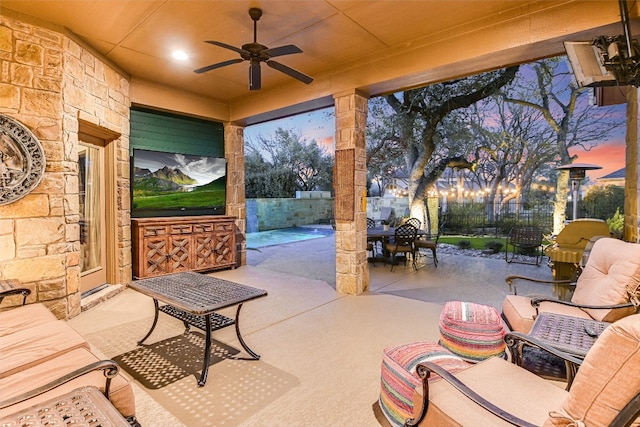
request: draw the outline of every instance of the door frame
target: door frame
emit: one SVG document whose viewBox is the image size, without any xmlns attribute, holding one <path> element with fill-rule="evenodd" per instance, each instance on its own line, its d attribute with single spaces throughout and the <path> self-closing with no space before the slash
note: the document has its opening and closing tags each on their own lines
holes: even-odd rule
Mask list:
<svg viewBox="0 0 640 427">
<path fill-rule="evenodd" d="M 104 226 L 106 243 L 105 263 L 106 275 L 106 284 L 112 284 L 119 283 L 118 265 L 118 239 L 117 212 L 118 208 L 117 204 L 118 198 L 117 173 L 116 169 L 117 161 L 117 143 L 114 141 L 120 138 L 121 134 L 89 122 L 79 119 L 78 141 L 82 140 L 84 136 L 93 140 L 97 139 L 103 141 L 104 159 L 105 213 L 105 222 Z M 129 198 L 129 194 L 123 195 L 121 196 Z"/>
</svg>

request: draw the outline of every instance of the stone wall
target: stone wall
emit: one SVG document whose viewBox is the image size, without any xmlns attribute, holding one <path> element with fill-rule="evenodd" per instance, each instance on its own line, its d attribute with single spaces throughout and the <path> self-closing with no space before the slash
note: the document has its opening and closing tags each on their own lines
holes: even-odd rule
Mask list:
<svg viewBox="0 0 640 427">
<path fill-rule="evenodd" d="M 261 198 L 257 199 L 248 199 L 246 204 L 247 220 L 247 232 L 253 232 L 292 227 L 313 224 L 328 223 L 333 216 L 334 200 L 325 198 L 309 199 L 279 198 Z"/>
<path fill-rule="evenodd" d="M 62 33 L 25 22 L 3 14 L 0 18 L 0 111 L 27 126 L 43 145 L 47 163 L 45 173 L 39 186 L 25 197 L 11 204 L 0 206 L 0 278 L 19 280 L 32 290 L 29 302 L 43 302 L 60 318 L 73 317 L 80 312 L 80 279 L 78 133 L 82 126 L 111 136 L 113 146 L 114 193 L 116 229 L 111 231 L 117 236 L 117 265 L 112 276 L 119 283 L 127 283 L 131 277 L 131 260 L 129 218 L 129 194 L 128 137 L 129 91 L 127 79 L 98 59 L 89 51 Z"/>
</svg>

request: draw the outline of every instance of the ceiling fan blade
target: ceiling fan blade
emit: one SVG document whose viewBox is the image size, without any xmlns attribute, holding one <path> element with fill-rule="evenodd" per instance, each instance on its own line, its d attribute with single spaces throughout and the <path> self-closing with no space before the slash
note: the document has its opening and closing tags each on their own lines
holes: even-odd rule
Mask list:
<svg viewBox="0 0 640 427">
<path fill-rule="evenodd" d="M 261 89 L 261 73 L 260 60 L 251 58 L 251 64 L 249 70 L 249 90 L 257 90 Z"/>
<path fill-rule="evenodd" d="M 264 50 L 263 53 L 266 53 L 270 57 L 274 57 L 292 54 L 298 53 L 302 53 L 301 49 L 294 45 L 287 45 L 274 48 Z"/>
<path fill-rule="evenodd" d="M 282 64 L 275 61 L 268 60 L 270 61 L 266 61 L 267 65 L 292 77 L 306 84 L 310 84 L 314 79 L 302 73 Z"/>
<path fill-rule="evenodd" d="M 247 53 L 246 51 L 240 48 L 224 43 L 216 41 L 212 41 L 208 40 L 204 42 L 211 44 L 231 50 L 240 54 Z"/>
<path fill-rule="evenodd" d="M 237 63 L 242 62 L 245 60 L 241 58 L 236 58 L 238 59 L 234 59 L 214 64 L 207 66 L 194 70 L 195 73 L 199 74 L 219 68 Z"/>
</svg>

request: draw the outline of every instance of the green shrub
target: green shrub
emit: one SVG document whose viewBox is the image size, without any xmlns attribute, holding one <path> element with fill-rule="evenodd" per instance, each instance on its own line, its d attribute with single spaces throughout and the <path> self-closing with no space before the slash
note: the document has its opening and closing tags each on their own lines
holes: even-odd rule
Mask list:
<svg viewBox="0 0 640 427">
<path fill-rule="evenodd" d="M 621 238 L 623 233 L 624 223 L 624 215 L 620 213 L 620 209 L 617 207 L 615 214 L 610 218 L 606 219 L 606 223 L 607 223 L 612 234 L 617 238 Z"/>
<path fill-rule="evenodd" d="M 458 241 L 457 246 L 461 249 L 467 249 L 471 248 L 471 241 L 466 239 L 464 239 Z"/>
<path fill-rule="evenodd" d="M 486 249 L 492 250 L 493 254 L 499 253 L 502 249 L 503 246 L 503 242 L 497 241 L 490 241 L 485 244 Z"/>
</svg>

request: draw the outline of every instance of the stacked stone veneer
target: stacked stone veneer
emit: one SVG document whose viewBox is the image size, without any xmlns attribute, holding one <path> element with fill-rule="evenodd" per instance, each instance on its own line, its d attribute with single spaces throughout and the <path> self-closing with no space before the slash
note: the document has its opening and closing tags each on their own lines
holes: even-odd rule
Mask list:
<svg viewBox="0 0 640 427">
<path fill-rule="evenodd" d="M 336 150 L 355 149 L 354 172 L 354 192 L 353 221 L 336 221 L 336 288 L 339 292 L 356 295 L 369 289 L 369 272 L 366 248 L 366 223 L 367 213 L 363 206 L 363 200 L 366 196 L 366 148 L 365 144 L 366 122 L 368 110 L 367 98 L 355 92 L 335 97 L 336 131 Z M 337 218 L 350 216 L 335 212 Z M 342 173 L 339 169 L 336 173 Z"/>
<path fill-rule="evenodd" d="M 289 198 L 259 198 L 257 199 L 248 199 L 246 203 L 247 215 L 247 232 L 252 232 L 293 227 L 314 224 L 329 224 L 329 221 L 333 218 L 334 198 L 303 199 Z"/>
<path fill-rule="evenodd" d="M 27 126 L 43 145 L 46 158 L 46 170 L 40 185 L 24 198 L 0 207 L 0 279 L 17 279 L 32 290 L 29 302 L 43 302 L 60 318 L 72 317 L 80 313 L 80 277 L 78 131 L 95 130 L 111 136 L 111 169 L 115 174 L 112 206 L 107 207 L 116 219 L 116 230 L 105 230 L 118 238 L 111 283 L 128 283 L 131 278 L 131 252 L 129 210 L 129 84 L 127 79 L 63 32 L 31 24 L 2 13 L 0 17 L 0 111 Z"/>
<path fill-rule="evenodd" d="M 246 234 L 246 207 L 245 184 L 244 141 L 244 128 L 230 123 L 226 123 L 224 129 L 225 151 L 225 155 L 227 162 L 228 178 L 226 182 L 226 215 L 236 216 L 236 266 L 246 265 L 246 242 L 244 237 Z"/>
</svg>

